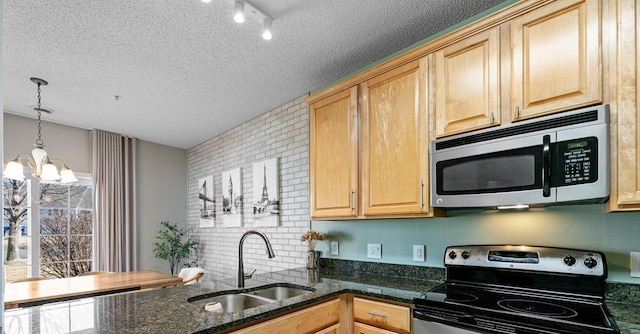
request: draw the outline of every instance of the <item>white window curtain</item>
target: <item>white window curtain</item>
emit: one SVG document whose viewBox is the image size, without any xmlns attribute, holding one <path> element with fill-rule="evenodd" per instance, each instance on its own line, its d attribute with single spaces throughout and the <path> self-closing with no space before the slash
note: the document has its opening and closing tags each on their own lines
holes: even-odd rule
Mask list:
<svg viewBox="0 0 640 334">
<path fill-rule="evenodd" d="M 125 271 L 137 270 L 136 219 L 136 153 L 137 139 L 94 129 L 91 133 L 92 163 L 94 199 L 94 257 L 93 261 L 95 270 L 114 271 L 120 272 Z"/>
</svg>

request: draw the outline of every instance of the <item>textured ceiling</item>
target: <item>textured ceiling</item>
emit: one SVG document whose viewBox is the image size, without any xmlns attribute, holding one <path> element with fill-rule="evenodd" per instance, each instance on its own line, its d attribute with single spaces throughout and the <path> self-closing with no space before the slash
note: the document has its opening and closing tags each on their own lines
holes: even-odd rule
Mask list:
<svg viewBox="0 0 640 334">
<path fill-rule="evenodd" d="M 350 74 L 367 65 L 502 2 L 504 0 L 256 0 L 251 2 L 272 17 L 273 40 L 267 42 L 261 38 L 261 24 L 250 19 L 239 25 L 232 20 L 233 0 L 217 0 L 207 3 L 197 0 L 3 0 L 4 108 L 6 112 L 33 117 L 36 113 L 31 108 L 36 102 L 36 87 L 28 78 L 35 76 L 49 81 L 42 94 L 43 105 L 54 110 L 53 115 L 43 115 L 44 120 L 90 129 L 100 129 L 137 137 L 144 140 L 181 148 L 190 148 L 308 92 L 313 91 Z M 46 127 L 42 136 L 46 142 Z"/>
</svg>

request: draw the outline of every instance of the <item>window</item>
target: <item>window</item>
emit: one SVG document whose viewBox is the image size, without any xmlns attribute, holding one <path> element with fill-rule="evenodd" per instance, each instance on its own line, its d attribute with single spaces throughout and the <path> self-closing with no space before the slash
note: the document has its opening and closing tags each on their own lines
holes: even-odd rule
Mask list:
<svg viewBox="0 0 640 334">
<path fill-rule="evenodd" d="M 31 248 L 30 243 L 31 239 L 30 218 L 29 214 L 30 210 L 30 199 L 31 195 L 30 188 L 31 180 L 17 181 L 3 178 L 3 198 L 4 202 L 3 223 L 3 238 L 5 273 L 6 281 L 10 282 L 28 277 L 31 266 L 29 253 Z"/>
<path fill-rule="evenodd" d="M 75 276 L 92 269 L 92 187 L 89 178 L 84 178 L 79 182 L 71 184 L 49 183 L 41 183 L 35 180 L 18 181 L 3 179 L 5 199 L 4 225 L 5 229 L 4 236 L 6 281 L 10 282 L 31 276 L 62 277 Z"/>
<path fill-rule="evenodd" d="M 92 203 L 91 184 L 63 184 L 41 183 L 39 188 L 40 198 L 40 268 L 41 276 L 54 277 L 72 277 L 91 270 L 92 248 Z"/>
</svg>

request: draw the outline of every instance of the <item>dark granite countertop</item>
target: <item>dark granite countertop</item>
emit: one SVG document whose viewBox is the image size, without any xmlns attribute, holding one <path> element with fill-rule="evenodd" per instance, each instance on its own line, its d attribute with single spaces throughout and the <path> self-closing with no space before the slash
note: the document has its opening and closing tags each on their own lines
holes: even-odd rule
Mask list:
<svg viewBox="0 0 640 334">
<path fill-rule="evenodd" d="M 211 313 L 186 301 L 190 297 L 227 290 L 235 290 L 235 279 L 207 282 L 192 285 L 128 293 L 47 304 L 29 308 L 5 311 L 4 330 L 6 334 L 48 332 L 67 333 L 215 333 L 241 326 L 345 293 L 353 293 L 405 303 L 411 303 L 414 297 L 440 284 L 441 279 L 438 275 L 414 276 L 436 278 L 432 280 L 419 280 L 387 275 L 391 273 L 368 273 L 349 271 L 335 267 L 325 268 L 320 272 L 295 269 L 257 275 L 245 282 L 248 288 L 279 282 L 286 282 L 316 288 L 312 293 L 261 306 L 236 313 L 226 314 Z M 608 306 L 624 334 L 640 334 L 640 304 L 608 302 Z"/>
</svg>

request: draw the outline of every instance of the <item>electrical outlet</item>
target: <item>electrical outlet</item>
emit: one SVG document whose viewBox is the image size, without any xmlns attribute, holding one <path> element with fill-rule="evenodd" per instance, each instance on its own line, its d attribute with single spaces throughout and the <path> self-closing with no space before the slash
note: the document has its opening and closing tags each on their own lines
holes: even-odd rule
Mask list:
<svg viewBox="0 0 640 334">
<path fill-rule="evenodd" d="M 630 276 L 633 277 L 640 277 L 640 252 L 631 252 L 630 255 Z"/>
<path fill-rule="evenodd" d="M 426 254 L 425 247 L 426 249 L 425 245 L 413 245 L 413 261 L 420 262 L 425 262 Z"/>
<path fill-rule="evenodd" d="M 381 258 L 381 244 L 368 244 L 367 247 L 367 257 L 370 258 Z"/>
<path fill-rule="evenodd" d="M 331 246 L 330 253 L 331 251 L 331 255 L 339 255 L 339 243 L 336 241 L 331 241 L 330 246 Z"/>
</svg>

